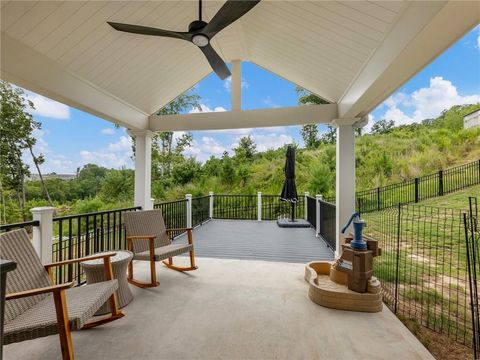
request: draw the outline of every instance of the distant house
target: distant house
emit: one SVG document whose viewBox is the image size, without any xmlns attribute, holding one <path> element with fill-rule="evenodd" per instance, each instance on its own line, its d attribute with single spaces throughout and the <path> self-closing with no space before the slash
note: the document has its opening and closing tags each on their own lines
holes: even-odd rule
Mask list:
<svg viewBox="0 0 480 360">
<path fill-rule="evenodd" d="M 478 109 L 464 116 L 463 120 L 464 122 L 464 128 L 467 128 L 480 127 L 480 109 Z"/>
<path fill-rule="evenodd" d="M 48 174 L 42 174 L 42 175 L 45 180 L 48 179 L 59 179 L 67 181 L 76 178 L 77 175 L 75 174 L 64 174 L 50 173 Z M 29 178 L 29 180 L 39 180 L 40 178 L 38 174 L 34 173 L 32 173 Z"/>
</svg>

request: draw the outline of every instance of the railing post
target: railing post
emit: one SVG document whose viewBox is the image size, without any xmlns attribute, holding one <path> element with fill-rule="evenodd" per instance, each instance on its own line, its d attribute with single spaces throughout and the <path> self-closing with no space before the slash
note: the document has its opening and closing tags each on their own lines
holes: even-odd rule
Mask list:
<svg viewBox="0 0 480 360">
<path fill-rule="evenodd" d="M 439 184 L 438 194 L 439 196 L 443 196 L 444 192 L 443 177 L 443 170 L 440 170 L 438 173 Z"/>
<path fill-rule="evenodd" d="M 33 237 L 32 241 L 33 245 L 43 264 L 47 264 L 52 262 L 52 247 L 53 225 L 53 219 L 54 207 L 37 207 L 30 210 L 33 216 L 33 220 L 37 220 L 41 224 L 37 227 L 33 227 Z"/>
<path fill-rule="evenodd" d="M 211 190 L 209 193 L 209 218 L 212 219 L 213 219 L 214 209 L 214 194 Z"/>
<path fill-rule="evenodd" d="M 415 178 L 415 190 L 414 188 L 415 192 L 415 203 L 418 203 L 419 201 L 419 178 Z"/>
<path fill-rule="evenodd" d="M 187 203 L 186 206 L 186 224 L 187 228 L 191 228 L 192 226 L 192 195 L 190 194 L 186 194 Z"/>
<path fill-rule="evenodd" d="M 258 192 L 257 195 L 257 220 L 260 221 L 262 220 L 262 192 Z"/>
<path fill-rule="evenodd" d="M 155 201 L 155 199 L 154 198 L 150 198 L 150 201 L 151 205 L 150 203 L 151 208 L 149 209 L 154 209 Z"/>
<path fill-rule="evenodd" d="M 380 187 L 377 187 L 377 211 L 380 211 L 381 207 L 380 191 Z"/>
<path fill-rule="evenodd" d="M 308 199 L 309 193 L 307 190 L 304 194 L 304 219 L 307 220 L 308 220 Z"/>
<path fill-rule="evenodd" d="M 320 235 L 320 220 L 321 216 L 320 212 L 321 212 L 320 206 L 320 202 L 322 199 L 322 195 L 317 194 L 316 197 L 316 236 L 319 237 Z"/>
</svg>

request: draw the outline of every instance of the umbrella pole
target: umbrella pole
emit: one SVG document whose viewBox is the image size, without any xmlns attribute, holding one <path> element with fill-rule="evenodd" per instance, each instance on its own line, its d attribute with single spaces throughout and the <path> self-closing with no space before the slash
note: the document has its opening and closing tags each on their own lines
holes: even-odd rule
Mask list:
<svg viewBox="0 0 480 360">
<path fill-rule="evenodd" d="M 294 209 L 295 203 L 293 202 L 291 202 L 291 219 L 293 223 L 294 221 Z"/>
</svg>

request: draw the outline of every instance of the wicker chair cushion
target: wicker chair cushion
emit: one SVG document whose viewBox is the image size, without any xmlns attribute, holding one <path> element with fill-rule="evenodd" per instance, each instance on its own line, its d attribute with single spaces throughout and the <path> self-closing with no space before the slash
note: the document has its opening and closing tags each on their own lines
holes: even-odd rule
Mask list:
<svg viewBox="0 0 480 360">
<path fill-rule="evenodd" d="M 193 250 L 193 244 L 171 244 L 169 245 L 163 246 L 155 249 L 155 261 L 159 261 L 167 259 Z M 150 261 L 150 251 L 145 251 L 140 253 L 135 254 L 133 258 L 135 260 L 145 260 Z"/>
<path fill-rule="evenodd" d="M 171 243 L 167 233 L 161 210 L 148 210 L 144 211 L 126 212 L 124 215 L 124 221 L 127 236 L 152 236 L 152 235 L 156 236 L 154 244 L 156 248 L 168 245 Z M 149 240 L 133 240 L 133 253 L 141 253 L 149 250 Z"/>
<path fill-rule="evenodd" d="M 25 229 L 20 229 L 4 233 L 0 235 L 0 253 L 2 258 L 17 262 L 17 268 L 8 274 L 6 286 L 6 294 L 14 293 L 32 289 L 51 286 L 51 281 L 38 256 L 33 246 Z M 7 323 L 32 307 L 47 297 L 48 294 L 34 296 L 15 300 L 7 301 L 5 307 L 5 322 Z"/>
<path fill-rule="evenodd" d="M 4 330 L 4 344 L 33 339 L 58 333 L 57 319 L 53 296 L 49 294 L 41 301 L 11 321 L 5 323 Z M 117 290 L 118 286 L 118 280 L 112 280 L 73 288 L 66 290 L 66 295 L 67 307 L 71 330 L 79 330 L 109 298 L 113 292 Z M 14 300 L 6 301 L 7 304 Z"/>
</svg>

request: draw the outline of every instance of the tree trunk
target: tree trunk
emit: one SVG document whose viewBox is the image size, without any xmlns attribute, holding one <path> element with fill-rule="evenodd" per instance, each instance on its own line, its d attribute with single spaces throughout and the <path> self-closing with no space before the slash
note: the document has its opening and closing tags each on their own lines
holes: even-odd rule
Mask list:
<svg viewBox="0 0 480 360">
<path fill-rule="evenodd" d="M 47 188 L 42 175 L 39 165 L 35 156 L 33 152 L 32 146 L 29 146 L 29 149 L 31 154 L 39 176 L 42 186 L 43 191 L 45 196 L 46 196 L 47 200 L 52 207 L 53 207 L 53 203 L 50 196 Z"/>
</svg>

